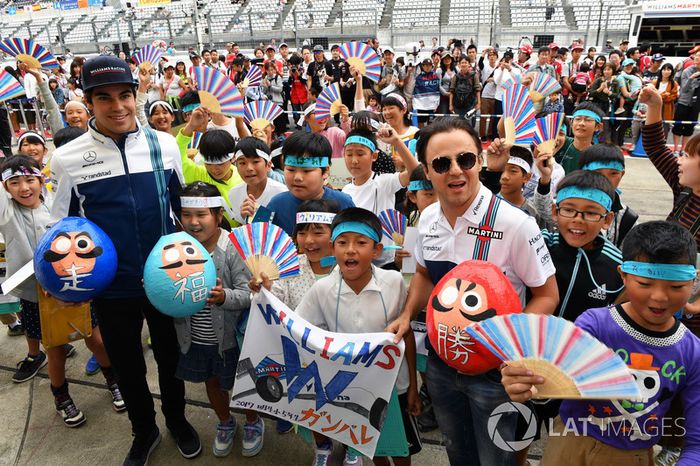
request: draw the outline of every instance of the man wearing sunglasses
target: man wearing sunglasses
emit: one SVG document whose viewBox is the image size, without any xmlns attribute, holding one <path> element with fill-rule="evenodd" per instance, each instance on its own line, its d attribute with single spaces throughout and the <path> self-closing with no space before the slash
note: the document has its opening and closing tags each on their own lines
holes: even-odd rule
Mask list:
<svg viewBox="0 0 700 466">
<path fill-rule="evenodd" d="M 387 330 L 396 333 L 395 342 L 399 341 L 408 330 L 412 319 L 426 306 L 435 284 L 456 265 L 470 259 L 486 260 L 500 267 L 525 303 L 526 288 L 530 290 L 532 297 L 525 307 L 524 312 L 548 314 L 553 312 L 559 299 L 551 258 L 535 221 L 519 209 L 498 198 L 480 182 L 479 176 L 482 163 L 479 136 L 466 120 L 455 118 L 442 118 L 422 130 L 417 146 L 418 157 L 440 201 L 425 208 L 420 218 L 417 244 L 414 252 L 418 264 L 409 289 L 409 294 L 401 316 L 389 325 Z M 516 463 L 515 453 L 502 451 L 493 443 L 486 424 L 493 410 L 510 399 L 498 383 L 501 374 L 496 370 L 477 375 L 464 374 L 449 366 L 430 348 L 428 366 L 429 390 L 440 429 L 447 438 L 447 452 L 451 465 L 481 464 L 496 465 L 512 465 Z M 514 439 L 518 413 L 503 413 L 498 424 L 498 430 L 503 439 Z"/>
</svg>

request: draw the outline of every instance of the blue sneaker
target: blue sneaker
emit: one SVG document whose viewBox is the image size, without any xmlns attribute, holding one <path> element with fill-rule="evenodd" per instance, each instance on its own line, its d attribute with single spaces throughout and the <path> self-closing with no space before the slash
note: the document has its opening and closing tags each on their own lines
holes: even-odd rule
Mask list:
<svg viewBox="0 0 700 466">
<path fill-rule="evenodd" d="M 231 417 L 231 421 L 224 423 L 218 423 L 216 430 L 216 436 L 213 447 L 213 454 L 217 457 L 226 457 L 232 450 L 235 433 L 236 433 L 237 425 L 235 418 Z"/>
<path fill-rule="evenodd" d="M 290 432 L 293 430 L 294 426 L 291 422 L 285 420 L 279 419 L 277 419 L 276 424 L 276 429 L 279 435 L 280 434 L 285 434 Z"/>
<path fill-rule="evenodd" d="M 86 375 L 91 376 L 96 374 L 100 372 L 101 368 L 99 364 L 96 359 L 95 355 L 93 354 L 88 360 L 85 367 L 85 371 Z"/>
<path fill-rule="evenodd" d="M 263 446 L 264 433 L 265 427 L 262 419 L 259 415 L 258 418 L 254 423 L 244 423 L 244 433 L 242 441 L 242 456 L 247 457 L 251 457 L 257 455 L 261 450 Z"/>
</svg>

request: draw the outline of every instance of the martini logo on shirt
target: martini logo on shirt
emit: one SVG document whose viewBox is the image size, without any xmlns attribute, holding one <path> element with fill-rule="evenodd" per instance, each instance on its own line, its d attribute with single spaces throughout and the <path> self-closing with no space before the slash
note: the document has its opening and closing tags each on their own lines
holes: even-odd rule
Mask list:
<svg viewBox="0 0 700 466">
<path fill-rule="evenodd" d="M 491 239 L 502 240 L 503 238 L 503 231 L 492 230 L 490 226 L 485 225 L 478 227 L 468 227 L 467 232 L 468 234 L 477 236 L 483 241 Z"/>
</svg>

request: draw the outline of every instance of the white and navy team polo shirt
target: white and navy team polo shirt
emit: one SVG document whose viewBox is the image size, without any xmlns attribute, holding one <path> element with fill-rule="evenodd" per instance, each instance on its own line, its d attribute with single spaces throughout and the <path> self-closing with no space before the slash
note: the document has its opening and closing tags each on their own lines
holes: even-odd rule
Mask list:
<svg viewBox="0 0 700 466">
<path fill-rule="evenodd" d="M 555 269 L 549 252 L 534 219 L 516 207 L 492 194 L 490 190 L 482 185 L 475 199 L 462 216 L 458 217 L 453 229 L 443 214 L 439 202 L 429 206 L 422 212 L 418 227 L 418 239 L 414 253 L 418 263 L 427 269 L 434 284 L 459 263 L 472 259 L 486 260 L 500 267 L 515 289 L 524 305 L 526 287 L 538 287 L 543 285 L 549 277 L 555 274 Z"/>
</svg>

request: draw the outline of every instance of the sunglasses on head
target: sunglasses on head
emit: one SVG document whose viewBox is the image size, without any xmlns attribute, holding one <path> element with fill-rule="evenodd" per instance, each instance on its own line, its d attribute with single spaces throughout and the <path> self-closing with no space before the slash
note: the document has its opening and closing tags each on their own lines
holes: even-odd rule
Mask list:
<svg viewBox="0 0 700 466">
<path fill-rule="evenodd" d="M 431 161 L 431 166 L 434 171 L 439 174 L 443 174 L 448 172 L 452 165 L 452 161 L 456 160 L 458 165 L 461 170 L 468 170 L 474 167 L 477 159 L 477 155 L 470 152 L 461 152 L 454 158 L 446 156 L 441 156 L 436 158 Z"/>
</svg>

